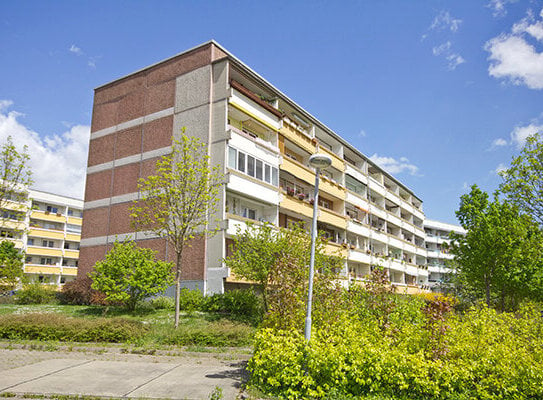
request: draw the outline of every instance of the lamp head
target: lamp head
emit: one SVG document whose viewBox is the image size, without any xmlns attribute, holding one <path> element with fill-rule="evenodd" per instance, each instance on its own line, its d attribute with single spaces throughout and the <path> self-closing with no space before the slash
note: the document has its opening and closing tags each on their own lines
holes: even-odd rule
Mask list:
<svg viewBox="0 0 543 400">
<path fill-rule="evenodd" d="M 332 160 L 330 156 L 323 154 L 318 153 L 310 156 L 309 160 L 309 164 L 313 167 L 319 169 L 324 169 L 328 167 L 332 164 Z"/>
</svg>

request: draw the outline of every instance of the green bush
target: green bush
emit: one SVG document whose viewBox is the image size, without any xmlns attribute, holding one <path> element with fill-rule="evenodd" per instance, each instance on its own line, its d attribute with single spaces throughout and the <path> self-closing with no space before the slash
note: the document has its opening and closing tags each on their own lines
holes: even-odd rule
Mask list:
<svg viewBox="0 0 543 400">
<path fill-rule="evenodd" d="M 159 296 L 149 300 L 149 302 L 152 308 L 156 310 L 174 310 L 175 308 L 175 302 L 173 298 L 164 296 Z"/>
<path fill-rule="evenodd" d="M 264 307 L 261 297 L 256 294 L 251 290 L 234 290 L 220 294 L 215 294 L 206 298 L 205 304 L 203 306 L 204 311 L 226 314 L 237 320 L 258 324 L 262 319 Z"/>
<path fill-rule="evenodd" d="M 179 298 L 180 310 L 190 313 L 201 310 L 204 303 L 204 297 L 201 291 L 197 290 L 190 290 L 186 288 L 181 288 Z"/>
<path fill-rule="evenodd" d="M 470 309 L 465 315 L 448 314 L 443 323 L 447 325 L 446 340 L 447 349 L 436 358 L 428 348 L 432 343 L 431 334 L 417 322 L 421 316 L 417 312 L 413 319 L 414 323 L 402 323 L 391 318 L 387 327 L 383 327 L 381 319 L 338 312 L 336 320 L 328 321 L 328 325 L 315 326 L 310 344 L 306 343 L 301 332 L 265 328 L 256 333 L 254 355 L 249 364 L 252 385 L 270 395 L 288 399 L 365 397 L 371 394 L 374 398 L 419 399 L 527 399 L 543 398 L 543 325 L 539 308 L 527 305 L 517 314 L 499 313 L 486 307 Z M 411 307 L 401 306 L 404 313 Z"/>
<path fill-rule="evenodd" d="M 9 339 L 40 340 L 49 340 L 79 342 L 108 342 L 115 343 L 132 342 L 142 337 L 146 332 L 146 328 L 141 322 L 122 318 L 97 318 L 91 319 L 71 318 L 63 315 L 36 313 L 19 315 L 15 314 L 5 315 L 0 315 L 0 338 Z"/>
<path fill-rule="evenodd" d="M 223 321 L 213 323 L 208 326 L 197 326 L 186 324 L 180 324 L 178 328 L 170 330 L 166 336 L 161 339 L 162 343 L 170 345 L 193 345 L 219 347 L 232 347 L 247 346 L 251 344 L 254 331 L 252 328 L 246 325 L 223 320 Z"/>
<path fill-rule="evenodd" d="M 16 302 L 19 304 L 42 304 L 51 303 L 55 301 L 56 296 L 57 292 L 54 287 L 37 282 L 24 285 L 23 289 L 17 292 L 16 297 Z"/>
</svg>

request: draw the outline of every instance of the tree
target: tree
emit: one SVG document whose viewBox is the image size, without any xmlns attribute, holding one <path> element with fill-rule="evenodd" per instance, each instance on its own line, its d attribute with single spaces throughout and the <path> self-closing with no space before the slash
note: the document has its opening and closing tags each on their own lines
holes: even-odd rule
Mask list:
<svg viewBox="0 0 543 400">
<path fill-rule="evenodd" d="M 495 195 L 492 201 L 487 194 L 473 184 L 470 193 L 462 196 L 459 209 L 456 214 L 461 224 L 467 231 L 465 236 L 452 233 L 451 252 L 455 258 L 457 284 L 465 294 L 471 292 L 475 298 L 483 298 L 489 306 L 496 305 L 502 309 L 509 307 L 514 308 L 521 299 L 529 297 L 541 297 L 543 287 L 541 279 L 543 260 L 543 235 L 538 225 L 529 215 L 521 214 L 516 206 L 506 201 L 502 201 Z"/>
<path fill-rule="evenodd" d="M 20 252 L 15 246 L 13 242 L 6 240 L 0 242 L 0 291 L 9 291 L 13 290 L 17 287 L 18 283 L 23 281 L 24 276 L 23 265 L 23 261 L 24 253 Z"/>
<path fill-rule="evenodd" d="M 134 203 L 131 209 L 132 222 L 135 229 L 149 232 L 167 240 L 172 247 L 176 256 L 175 267 L 175 328 L 179 323 L 179 301 L 183 251 L 196 236 L 211 236 L 219 229 L 218 221 L 214 216 L 217 210 L 219 200 L 218 195 L 223 178 L 219 165 L 211 167 L 206 145 L 197 138 L 186 135 L 183 127 L 179 140 L 173 138 L 172 153 L 161 157 L 156 164 L 156 174 L 140 180 L 138 186 L 140 194 L 140 200 Z"/>
<path fill-rule="evenodd" d="M 511 165 L 508 169 L 500 173 L 504 181 L 500 186 L 500 190 L 507 198 L 511 202 L 519 207 L 521 211 L 530 215 L 541 224 L 543 224 L 543 142 L 540 134 L 536 134 L 527 138 L 525 145 L 521 151 L 519 156 L 513 158 Z"/>
<path fill-rule="evenodd" d="M 27 188 L 32 182 L 31 175 L 31 171 L 28 165 L 30 158 L 27 152 L 27 147 L 23 146 L 23 151 L 19 152 L 13 143 L 11 136 L 8 136 L 6 142 L 0 146 L 0 209 L 5 209 L 9 202 L 20 202 L 26 200 L 27 196 Z"/>
<path fill-rule="evenodd" d="M 134 310 L 138 302 L 150 296 L 163 292 L 173 282 L 172 271 L 172 264 L 162 261 L 155 260 L 156 252 L 150 249 L 136 247 L 135 242 L 130 240 L 122 242 L 115 241 L 112 249 L 108 252 L 104 260 L 97 262 L 89 276 L 93 280 L 92 288 L 104 292 L 108 301 L 125 303 L 129 310 Z"/>
<path fill-rule="evenodd" d="M 302 327 L 305 314 L 305 305 L 307 292 L 308 268 L 310 257 L 310 235 L 299 225 L 295 225 L 290 229 L 278 229 L 268 224 L 258 225 L 249 223 L 244 231 L 238 230 L 232 249 L 232 254 L 223 261 L 232 270 L 233 274 L 256 284 L 263 295 L 265 309 L 268 313 L 267 324 L 288 329 Z M 336 305 L 332 295 L 336 287 L 337 270 L 343 265 L 342 257 L 325 255 L 324 250 L 326 240 L 321 236 L 316 240 L 315 269 L 319 272 L 315 275 L 314 288 L 315 307 L 314 317 L 317 322 L 324 314 Z"/>
</svg>

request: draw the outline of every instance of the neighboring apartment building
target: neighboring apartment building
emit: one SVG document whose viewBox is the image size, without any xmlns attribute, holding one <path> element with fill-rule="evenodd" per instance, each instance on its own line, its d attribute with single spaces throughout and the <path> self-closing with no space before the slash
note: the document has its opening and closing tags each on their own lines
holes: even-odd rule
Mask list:
<svg viewBox="0 0 543 400">
<path fill-rule="evenodd" d="M 198 287 L 206 293 L 219 292 L 235 281 L 222 262 L 238 226 L 243 228 L 247 222 L 268 222 L 285 228 L 294 222 L 311 220 L 314 171 L 308 165 L 309 156 L 318 150 L 332 157 L 332 166 L 324 171 L 320 186 L 318 228 L 326 233 L 330 241 L 326 250 L 329 254 L 341 253 L 346 259 L 343 276 L 361 281 L 377 264 L 389 270 L 391 282 L 403 292 L 417 292 L 426 287 L 428 280 L 427 256 L 421 199 L 399 181 L 219 45 L 211 41 L 95 89 L 87 174 L 79 274 L 86 275 L 98 260 L 102 259 L 116 238 L 133 237 L 142 245 L 155 249 L 161 258 L 173 260 L 173 253 L 164 240 L 135 232 L 130 224 L 129 207 L 138 197 L 137 180 L 152 174 L 157 158 L 171 151 L 171 138 L 184 128 L 207 144 L 212 164 L 221 165 L 227 180 L 220 193 L 221 200 L 218 215 L 223 222 L 221 231 L 212 238 L 195 240 L 184 256 L 183 278 L 187 286 Z"/>
<path fill-rule="evenodd" d="M 437 221 L 433 220 L 425 219 L 424 224 L 426 247 L 428 252 L 427 261 L 429 275 L 428 278 L 428 284 L 432 291 L 440 292 L 446 289 L 446 284 L 450 281 L 451 275 L 454 271 L 449 264 L 453 257 L 449 252 L 446 245 L 450 244 L 450 233 L 453 232 L 459 234 L 465 235 L 466 231 L 460 226 Z"/>
<path fill-rule="evenodd" d="M 25 251 L 26 255 L 24 267 L 24 272 L 31 282 L 37 281 L 59 286 L 74 279 L 77 275 L 82 219 L 83 201 L 81 200 L 30 189 L 26 201 L 18 202 L 6 201 L 3 205 L 3 217 L 1 221 L 0 239 L 13 241 L 16 247 Z"/>
</svg>

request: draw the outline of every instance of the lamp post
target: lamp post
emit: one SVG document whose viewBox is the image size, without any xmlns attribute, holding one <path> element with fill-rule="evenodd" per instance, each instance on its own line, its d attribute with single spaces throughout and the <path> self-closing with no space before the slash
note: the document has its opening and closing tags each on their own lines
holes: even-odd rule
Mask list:
<svg viewBox="0 0 543 400">
<path fill-rule="evenodd" d="M 329 167 L 332 162 L 331 156 L 316 153 L 309 158 L 309 164 L 315 168 L 315 181 L 314 192 L 313 215 L 311 233 L 311 246 L 309 270 L 308 293 L 305 327 L 305 340 L 309 342 L 311 335 L 311 329 L 312 321 L 311 317 L 312 307 L 312 298 L 314 274 L 315 254 L 315 243 L 317 232 L 318 197 L 319 191 L 319 180 L 320 170 Z"/>
</svg>

